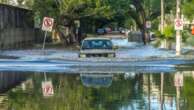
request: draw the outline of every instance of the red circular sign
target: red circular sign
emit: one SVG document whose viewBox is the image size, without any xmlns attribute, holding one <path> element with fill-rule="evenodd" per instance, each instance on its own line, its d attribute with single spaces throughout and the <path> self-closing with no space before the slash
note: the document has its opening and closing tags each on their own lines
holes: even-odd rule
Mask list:
<svg viewBox="0 0 194 110">
<path fill-rule="evenodd" d="M 177 27 L 181 27 L 183 25 L 181 20 L 179 19 L 176 20 L 176 25 Z"/>
<path fill-rule="evenodd" d="M 44 22 L 44 26 L 47 27 L 51 27 L 53 24 L 53 20 L 49 18 L 45 18 L 43 24 Z"/>
</svg>

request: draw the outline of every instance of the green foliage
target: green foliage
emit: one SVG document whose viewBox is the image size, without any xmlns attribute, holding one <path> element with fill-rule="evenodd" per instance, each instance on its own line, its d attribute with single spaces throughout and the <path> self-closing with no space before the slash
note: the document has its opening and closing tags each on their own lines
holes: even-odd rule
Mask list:
<svg viewBox="0 0 194 110">
<path fill-rule="evenodd" d="M 193 46 L 194 46 L 194 36 L 189 33 L 185 33 L 184 32 L 183 37 L 185 37 L 185 40 L 186 44 Z"/>
<path fill-rule="evenodd" d="M 1 3 L 9 4 L 9 0 L 0 0 L 0 4 Z"/>
<path fill-rule="evenodd" d="M 186 98 L 187 102 L 187 107 L 186 105 L 187 110 L 193 110 L 194 106 L 194 91 L 193 93 L 194 89 L 193 87 L 194 83 L 194 81 L 191 77 L 187 77 L 185 78 L 184 79 L 184 83 L 183 92 L 183 96 Z"/>
<path fill-rule="evenodd" d="M 25 0 L 17 0 L 17 3 L 20 5 L 18 6 L 23 5 L 24 1 Z"/>
<path fill-rule="evenodd" d="M 79 76 L 75 75 L 70 75 L 72 76 L 66 75 L 49 75 L 46 77 L 51 78 L 52 76 L 52 80 L 54 87 L 54 91 L 55 95 L 52 97 L 45 98 L 42 96 L 41 89 L 41 83 L 44 79 L 41 74 L 37 74 L 32 77 L 33 81 L 33 88 L 29 88 L 25 91 L 21 90 L 19 86 L 14 90 L 8 92 L 9 95 L 8 98 L 9 107 L 15 110 L 106 110 L 111 107 L 114 106 L 111 110 L 115 110 L 119 108 L 120 104 L 117 103 L 119 102 L 124 104 L 127 100 L 128 102 L 128 97 L 132 97 L 135 95 L 139 96 L 134 92 L 134 88 L 131 84 L 135 84 L 137 80 L 133 79 L 124 80 L 121 76 L 116 78 L 118 79 L 117 80 L 113 82 L 112 86 L 108 88 L 88 88 L 83 86 L 79 78 Z"/>
<path fill-rule="evenodd" d="M 56 19 L 57 18 L 59 14 L 59 10 L 56 5 L 54 1 L 52 0 L 43 0 L 45 1 L 39 0 L 34 0 L 33 10 L 35 14 L 35 16 L 39 16 L 41 20 L 42 19 L 43 19 L 44 16 L 47 16 L 52 17 Z"/>
<path fill-rule="evenodd" d="M 159 31 L 157 30 L 155 31 L 154 32 L 156 37 L 160 39 L 164 39 L 164 35 L 161 35 L 163 34 Z"/>
<path fill-rule="evenodd" d="M 133 24 L 134 26 L 134 21 L 130 19 L 126 19 L 124 23 L 124 27 L 128 28 L 129 30 Z"/>
<path fill-rule="evenodd" d="M 111 8 L 109 4 L 107 4 L 105 0 L 91 0 L 89 3 L 89 7 L 83 12 L 87 15 L 91 15 L 88 17 L 101 18 L 106 18 L 108 19 L 112 17 L 113 11 L 112 13 Z"/>
<path fill-rule="evenodd" d="M 34 1 L 35 0 L 25 0 L 24 5 L 29 8 L 31 9 L 33 7 Z"/>
<path fill-rule="evenodd" d="M 175 36 L 175 31 L 173 26 L 171 25 L 169 25 L 164 28 L 164 32 L 163 35 L 160 31 L 156 30 L 155 33 L 156 37 L 160 39 L 162 39 L 173 40 Z"/>
<path fill-rule="evenodd" d="M 193 5 L 194 7 L 194 0 L 185 0 L 183 6 L 182 5 L 183 12 L 186 17 L 190 19 L 193 19 L 194 17 L 194 13 L 193 15 L 194 9 Z"/>
<path fill-rule="evenodd" d="M 44 0 L 46 1 L 35 0 L 34 5 L 34 9 L 35 13 L 39 13 L 41 17 L 46 16 L 50 16 L 58 19 L 59 21 L 59 18 L 64 18 L 69 20 L 73 20 L 80 19 L 86 17 L 92 17 L 96 18 L 101 17 L 110 18 L 111 16 L 110 6 L 106 5 L 106 4 L 104 1 L 100 0 L 66 0 L 62 0 L 58 3 L 53 0 Z M 62 22 L 61 20 L 60 22 Z"/>
<path fill-rule="evenodd" d="M 169 39 L 174 39 L 175 35 L 174 26 L 170 25 L 166 25 L 168 26 L 164 27 L 164 35 L 165 39 L 171 40 Z"/>
</svg>

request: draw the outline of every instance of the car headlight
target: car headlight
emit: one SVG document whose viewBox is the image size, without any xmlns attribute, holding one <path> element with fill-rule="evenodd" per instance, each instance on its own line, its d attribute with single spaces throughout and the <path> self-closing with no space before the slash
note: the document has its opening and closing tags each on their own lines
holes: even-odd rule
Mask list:
<svg viewBox="0 0 194 110">
<path fill-rule="evenodd" d="M 108 57 L 112 57 L 111 58 L 115 57 L 115 54 L 111 53 L 113 54 L 108 54 Z"/>
<path fill-rule="evenodd" d="M 84 54 L 80 54 L 79 57 L 82 58 L 86 58 L 86 55 Z"/>
</svg>

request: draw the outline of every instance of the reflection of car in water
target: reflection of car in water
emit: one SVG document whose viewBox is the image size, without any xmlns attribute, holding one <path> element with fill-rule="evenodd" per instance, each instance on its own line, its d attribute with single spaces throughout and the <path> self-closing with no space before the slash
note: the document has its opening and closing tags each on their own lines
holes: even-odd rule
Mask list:
<svg viewBox="0 0 194 110">
<path fill-rule="evenodd" d="M 106 38 L 88 38 L 84 39 L 81 46 L 80 51 L 79 57 L 81 58 L 90 57 L 111 57 L 109 58 L 115 57 L 115 53 L 112 42 L 110 39 Z"/>
<path fill-rule="evenodd" d="M 90 73 L 92 74 L 88 73 L 82 73 L 84 74 L 80 74 L 81 79 L 81 83 L 82 82 L 84 86 L 88 87 L 92 87 L 96 88 L 101 87 L 107 87 L 111 86 L 112 82 L 113 75 L 111 74 L 104 74 L 98 73 L 94 74 Z"/>
</svg>

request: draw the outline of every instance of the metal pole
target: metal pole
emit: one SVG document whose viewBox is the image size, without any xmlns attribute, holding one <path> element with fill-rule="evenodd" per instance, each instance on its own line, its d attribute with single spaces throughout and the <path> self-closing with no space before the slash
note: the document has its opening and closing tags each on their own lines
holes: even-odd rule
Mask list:
<svg viewBox="0 0 194 110">
<path fill-rule="evenodd" d="M 177 56 L 181 55 L 181 31 L 180 30 L 176 30 L 176 54 Z M 180 19 L 180 0 L 176 0 L 176 19 Z"/>
<path fill-rule="evenodd" d="M 47 80 L 46 71 L 45 73 L 44 71 L 44 78 L 46 82 Z"/>
<path fill-rule="evenodd" d="M 160 26 L 161 24 L 160 29 L 161 27 L 160 31 L 161 29 L 161 34 L 165 33 L 164 32 L 164 0 L 161 0 L 161 22 Z M 167 48 L 167 42 L 165 38 L 164 41 L 162 43 L 162 48 Z"/>
<path fill-rule="evenodd" d="M 45 44 L 47 35 L 47 31 L 45 31 L 45 34 L 43 44 L 42 50 L 44 53 L 45 55 Z"/>
</svg>

